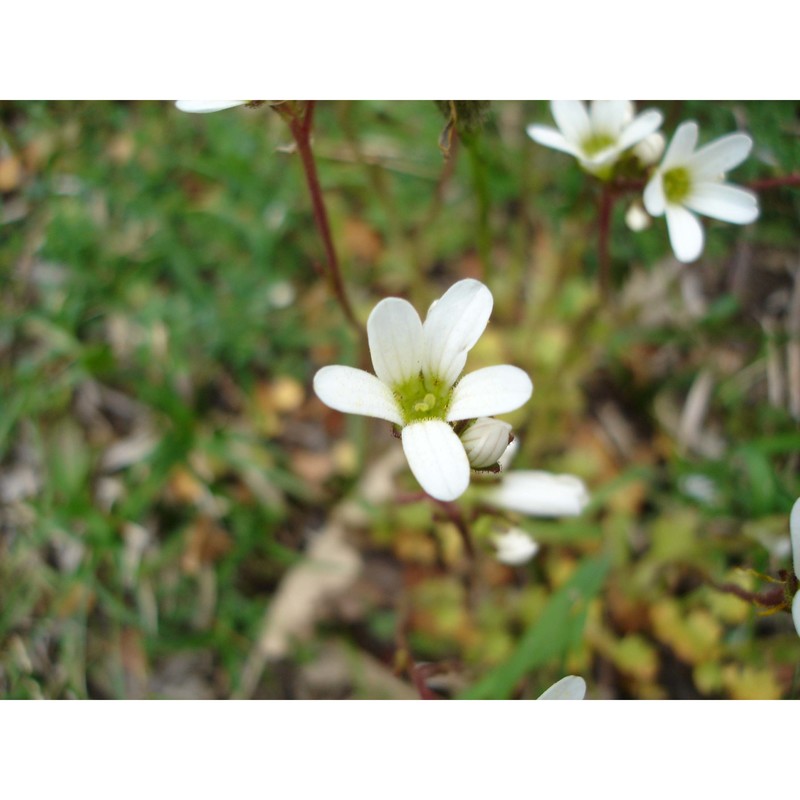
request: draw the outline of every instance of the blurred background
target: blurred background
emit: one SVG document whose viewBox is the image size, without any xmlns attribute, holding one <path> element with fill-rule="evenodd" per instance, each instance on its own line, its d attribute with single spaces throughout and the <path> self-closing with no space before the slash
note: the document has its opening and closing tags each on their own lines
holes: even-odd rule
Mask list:
<svg viewBox="0 0 800 800">
<path fill-rule="evenodd" d="M 432 102 L 322 102 L 316 108 L 314 152 L 348 292 L 362 322 L 376 302 L 389 294 L 408 298 L 422 312 L 458 278 L 478 277 L 494 292 L 495 312 L 467 367 L 510 362 L 528 371 L 536 387 L 530 403 L 510 416 L 521 446 L 513 467 L 573 473 L 586 480 L 594 500 L 581 517 L 558 521 L 483 514 L 477 488 L 458 501 L 471 523 L 478 558 L 470 561 L 452 519 L 438 506 L 421 499 L 388 424 L 329 410 L 310 391 L 315 370 L 330 363 L 369 367 L 368 357 L 319 273 L 325 257 L 287 124 L 268 106 L 189 116 L 162 102 L 0 102 L 0 695 L 7 698 L 299 698 L 534 697 L 565 673 L 581 674 L 594 698 L 799 698 L 800 642 L 787 612 L 765 615 L 750 602 L 717 587 L 733 583 L 747 594 L 775 588 L 764 578 L 791 569 L 787 515 L 800 490 L 800 193 L 784 185 L 759 192 L 761 218 L 746 228 L 706 220 L 705 255 L 688 267 L 673 259 L 663 218 L 636 234 L 624 222 L 637 191 L 617 199 L 611 222 L 612 291 L 605 298 L 598 289 L 597 186 L 569 156 L 537 146 L 525 134 L 526 124 L 552 122 L 545 102 L 496 102 L 481 110 L 482 122 L 453 140 L 447 160 L 440 149 L 446 119 Z M 682 120 L 698 120 L 701 144 L 739 129 L 752 134 L 755 151 L 730 177 L 740 185 L 800 173 L 800 106 L 776 102 L 659 102 L 667 138 Z M 516 569 L 496 562 L 491 538 L 505 521 L 523 527 L 542 545 L 534 561 Z"/>
</svg>

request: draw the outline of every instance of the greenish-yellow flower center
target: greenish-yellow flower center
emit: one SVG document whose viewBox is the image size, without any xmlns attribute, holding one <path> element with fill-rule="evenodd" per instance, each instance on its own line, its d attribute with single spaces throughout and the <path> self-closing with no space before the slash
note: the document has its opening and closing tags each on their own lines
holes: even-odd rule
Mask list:
<svg viewBox="0 0 800 800">
<path fill-rule="evenodd" d="M 441 380 L 420 374 L 411 378 L 402 384 L 393 387 L 394 395 L 401 408 L 404 424 L 425 420 L 436 419 L 444 420 L 451 401 L 452 393 L 452 388 L 444 385 Z"/>
<path fill-rule="evenodd" d="M 664 193 L 668 202 L 674 204 L 681 204 L 689 194 L 691 187 L 691 178 L 688 170 L 683 167 L 677 167 L 665 172 L 662 177 Z"/>
<path fill-rule="evenodd" d="M 582 142 L 582 148 L 585 156 L 592 157 L 604 150 L 614 145 L 616 140 L 610 135 L 603 133 L 594 133 Z"/>
</svg>

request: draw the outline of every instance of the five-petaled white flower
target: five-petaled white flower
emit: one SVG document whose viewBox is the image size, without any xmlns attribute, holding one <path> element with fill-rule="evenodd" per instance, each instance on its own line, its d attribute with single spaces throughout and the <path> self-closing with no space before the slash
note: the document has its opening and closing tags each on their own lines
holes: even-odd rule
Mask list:
<svg viewBox="0 0 800 800">
<path fill-rule="evenodd" d="M 424 325 L 412 305 L 403 299 L 391 297 L 379 302 L 368 317 L 367 329 L 371 358 L 376 375 L 346 366 L 331 366 L 320 369 L 314 377 L 314 390 L 322 401 L 335 410 L 385 419 L 401 427 L 402 445 L 412 472 L 424 490 L 434 498 L 445 501 L 455 500 L 469 485 L 470 463 L 465 447 L 451 423 L 509 412 L 523 405 L 531 396 L 533 387 L 529 376 L 517 367 L 502 365 L 479 369 L 460 378 L 468 353 L 484 331 L 493 306 L 492 293 L 479 281 L 467 279 L 454 284 L 429 310 Z"/>
<path fill-rule="evenodd" d="M 249 101 L 243 100 L 179 100 L 174 103 L 179 110 L 190 113 L 212 113 L 246 104 Z"/>
<path fill-rule="evenodd" d="M 793 567 L 796 579 L 800 580 L 800 498 L 797 499 L 793 506 L 790 517 L 790 535 L 793 557 Z M 800 637 L 800 588 L 795 594 L 792 605 L 792 614 L 795 627 Z"/>
<path fill-rule="evenodd" d="M 584 678 L 577 676 L 566 676 L 547 689 L 538 699 L 541 700 L 583 700 L 586 692 L 586 684 Z"/>
<path fill-rule="evenodd" d="M 558 130 L 546 126 L 528 125 L 527 134 L 538 143 L 568 153 L 576 157 L 585 170 L 600 177 L 606 177 L 621 154 L 644 140 L 660 127 L 664 117 L 658 110 L 650 109 L 634 117 L 634 104 L 629 101 L 592 101 L 588 112 L 582 101 L 552 101 L 550 105 Z"/>
<path fill-rule="evenodd" d="M 704 237 L 702 225 L 693 212 L 736 224 L 749 224 L 759 216 L 758 200 L 752 192 L 723 182 L 726 172 L 742 163 L 750 153 L 753 143 L 749 136 L 739 133 L 724 136 L 695 151 L 698 135 L 698 125 L 692 121 L 679 125 L 660 165 L 645 187 L 644 202 L 647 212 L 653 216 L 666 215 L 669 237 L 676 258 L 686 264 L 697 259 L 703 251 Z"/>
<path fill-rule="evenodd" d="M 531 536 L 521 529 L 517 528 L 513 528 L 492 538 L 497 550 L 496 555 L 497 560 L 504 564 L 511 566 L 519 566 L 528 562 L 535 556 L 539 549 L 539 545 Z"/>
</svg>

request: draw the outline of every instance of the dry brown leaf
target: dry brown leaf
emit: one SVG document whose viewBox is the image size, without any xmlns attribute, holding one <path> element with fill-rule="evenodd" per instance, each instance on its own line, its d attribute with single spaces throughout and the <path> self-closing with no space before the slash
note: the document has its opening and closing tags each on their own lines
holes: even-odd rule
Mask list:
<svg viewBox="0 0 800 800">
<path fill-rule="evenodd" d="M 356 218 L 347 218 L 344 223 L 342 235 L 342 249 L 347 256 L 364 261 L 370 264 L 376 263 L 383 251 L 383 243 L 379 234 L 365 222 Z"/>
<path fill-rule="evenodd" d="M 312 452 L 299 450 L 292 453 L 290 461 L 293 472 L 307 483 L 313 486 L 319 486 L 325 483 L 335 472 L 335 464 L 330 452 Z"/>
<path fill-rule="evenodd" d="M 306 639 L 312 635 L 315 623 L 325 615 L 336 597 L 349 590 L 358 578 L 362 565 L 361 553 L 347 541 L 347 527 L 360 527 L 368 521 L 368 514 L 360 503 L 380 504 L 387 502 L 394 492 L 394 476 L 406 462 L 400 448 L 392 448 L 367 473 L 358 486 L 353 498 L 345 500 L 332 511 L 327 522 L 314 538 L 304 559 L 289 570 L 283 578 L 266 613 L 260 636 L 245 666 L 237 696 L 252 696 L 267 662 L 288 657 L 294 642 Z"/>
<path fill-rule="evenodd" d="M 228 533 L 209 517 L 201 516 L 187 530 L 185 549 L 181 559 L 181 568 L 188 574 L 195 575 L 199 573 L 202 567 L 213 563 L 229 551 L 232 546 L 232 540 Z"/>
<path fill-rule="evenodd" d="M 20 160 L 11 153 L 0 155 L 0 192 L 11 192 L 18 188 L 22 182 L 24 173 Z"/>
<path fill-rule="evenodd" d="M 360 650 L 349 650 L 340 643 L 332 642 L 325 645 L 313 661 L 303 666 L 300 671 L 298 696 L 310 699 L 351 697 L 354 693 L 360 697 L 368 697 L 372 699 L 418 699 L 418 694 L 406 683 L 398 678 L 384 665 L 368 654 Z"/>
</svg>

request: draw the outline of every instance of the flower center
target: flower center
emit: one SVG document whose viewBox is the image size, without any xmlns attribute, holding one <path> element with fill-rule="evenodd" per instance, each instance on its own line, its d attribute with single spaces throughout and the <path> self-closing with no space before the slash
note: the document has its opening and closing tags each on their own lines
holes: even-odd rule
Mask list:
<svg viewBox="0 0 800 800">
<path fill-rule="evenodd" d="M 605 133 L 600 132 L 596 132 L 583 141 L 581 146 L 586 157 L 592 157 L 604 150 L 614 145 L 616 142 L 615 138 Z"/>
<path fill-rule="evenodd" d="M 423 420 L 438 419 L 444 420 L 452 398 L 452 388 L 445 386 L 441 379 L 429 377 L 420 374 L 393 388 L 394 395 L 400 406 L 405 425 Z"/>
<path fill-rule="evenodd" d="M 677 167 L 665 172 L 662 177 L 664 193 L 668 202 L 675 204 L 679 204 L 688 196 L 691 186 L 691 178 L 688 170 L 683 167 Z"/>
</svg>

